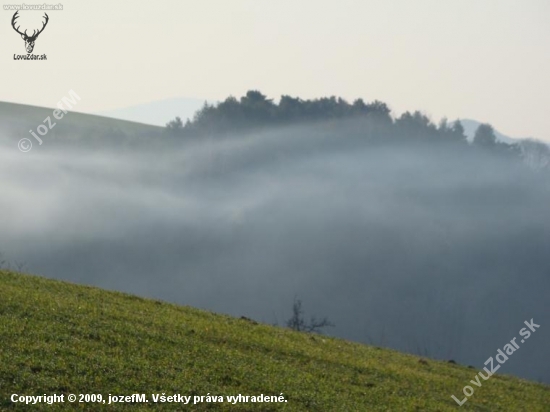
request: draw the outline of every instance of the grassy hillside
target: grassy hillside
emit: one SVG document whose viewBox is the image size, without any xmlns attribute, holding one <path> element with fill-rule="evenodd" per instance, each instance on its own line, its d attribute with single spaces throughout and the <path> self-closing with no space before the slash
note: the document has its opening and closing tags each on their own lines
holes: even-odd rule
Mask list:
<svg viewBox="0 0 550 412">
<path fill-rule="evenodd" d="M 0 102 L 0 131 L 5 131 L 11 137 L 15 139 L 26 138 L 33 138 L 28 131 L 32 129 L 35 133 L 38 126 L 42 124 L 49 126 L 44 120 L 49 116 L 52 122 L 57 123 L 43 138 L 44 142 L 62 138 L 65 141 L 77 140 L 82 137 L 86 137 L 86 139 L 103 138 L 107 136 L 117 137 L 126 136 L 148 136 L 162 133 L 162 127 L 148 125 L 71 111 L 58 121 L 52 116 L 53 108 L 47 108 L 4 102 Z M 78 101 L 73 109 L 78 110 Z"/>
<path fill-rule="evenodd" d="M 418 358 L 393 351 L 320 336 L 301 333 L 199 310 L 73 284 L 0 271 L 0 410 L 70 410 L 80 408 L 84 410 L 197 410 L 318 411 L 442 411 L 460 409 L 450 395 L 463 399 L 462 389 L 474 376 L 476 371 L 467 367 Z M 506 376 L 494 376 L 479 387 L 460 410 L 493 411 L 549 411 L 550 389 L 546 386 Z M 86 404 L 75 405 L 67 402 L 67 394 L 102 394 L 108 403 L 108 395 L 145 394 L 150 403 Z M 224 395 L 224 402 L 189 405 L 174 403 L 154 403 L 152 395 Z M 10 402 L 13 393 L 22 395 L 65 394 L 65 401 L 51 406 L 41 403 L 31 407 Z M 282 393 L 287 403 L 227 403 L 227 395 L 278 395 Z"/>
</svg>

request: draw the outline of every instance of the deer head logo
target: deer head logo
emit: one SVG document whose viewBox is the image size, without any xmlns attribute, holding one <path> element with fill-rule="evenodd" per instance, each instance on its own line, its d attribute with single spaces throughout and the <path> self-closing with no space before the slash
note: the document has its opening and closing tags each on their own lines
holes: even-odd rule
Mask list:
<svg viewBox="0 0 550 412">
<path fill-rule="evenodd" d="M 39 31 L 34 30 L 31 36 L 27 35 L 27 29 L 24 33 L 19 30 L 20 26 L 15 27 L 16 21 L 19 16 L 18 11 L 13 15 L 12 22 L 12 26 L 17 33 L 19 33 L 25 42 L 26 50 L 28 54 L 32 53 L 34 48 L 35 42 L 37 38 L 44 29 L 48 23 L 49 19 L 48 15 L 45 12 L 45 22 L 43 22 L 43 26 Z"/>
</svg>

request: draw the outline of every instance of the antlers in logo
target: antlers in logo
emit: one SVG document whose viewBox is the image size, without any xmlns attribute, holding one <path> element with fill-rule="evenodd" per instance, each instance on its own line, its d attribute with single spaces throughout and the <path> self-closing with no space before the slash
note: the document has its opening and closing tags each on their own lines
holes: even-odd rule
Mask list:
<svg viewBox="0 0 550 412">
<path fill-rule="evenodd" d="M 32 53 L 33 51 L 36 39 L 45 28 L 48 23 L 49 19 L 48 15 L 45 12 L 45 22 L 43 22 L 43 26 L 39 31 L 34 30 L 32 35 L 28 37 L 26 29 L 24 33 L 19 30 L 20 26 L 16 27 L 15 28 L 16 20 L 19 16 L 17 11 L 14 15 L 12 19 L 12 26 L 17 33 L 19 33 L 25 42 L 25 46 L 28 54 Z"/>
</svg>

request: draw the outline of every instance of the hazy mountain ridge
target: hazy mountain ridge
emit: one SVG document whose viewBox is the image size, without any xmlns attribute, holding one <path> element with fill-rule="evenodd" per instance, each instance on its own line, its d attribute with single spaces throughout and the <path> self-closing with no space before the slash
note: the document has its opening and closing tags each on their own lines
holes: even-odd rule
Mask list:
<svg viewBox="0 0 550 412">
<path fill-rule="evenodd" d="M 181 117 L 184 121 L 192 117 L 204 104 L 205 100 L 189 98 L 172 98 L 116 109 L 98 112 L 98 115 L 118 119 L 164 127 L 168 122 L 176 117 Z"/>
<path fill-rule="evenodd" d="M 475 132 L 480 125 L 484 123 L 476 120 L 468 119 L 459 119 L 463 126 L 466 134 L 469 140 L 472 141 L 474 137 Z M 522 140 L 530 138 L 525 137 L 523 138 L 513 138 L 506 135 L 500 132 L 495 128 L 494 131 L 496 136 L 499 141 L 510 144 L 517 143 Z"/>
<path fill-rule="evenodd" d="M 192 119 L 195 113 L 202 108 L 206 100 L 193 98 L 172 98 L 111 110 L 96 113 L 102 116 L 135 122 L 149 124 L 163 127 L 170 121 L 179 116 L 184 121 L 188 119 Z M 462 124 L 469 141 L 473 139 L 476 129 L 485 122 L 472 119 L 458 119 Z M 534 137 L 510 137 L 500 132 L 497 125 L 495 128 L 495 135 L 499 141 L 510 144 L 526 139 L 537 139 Z"/>
</svg>

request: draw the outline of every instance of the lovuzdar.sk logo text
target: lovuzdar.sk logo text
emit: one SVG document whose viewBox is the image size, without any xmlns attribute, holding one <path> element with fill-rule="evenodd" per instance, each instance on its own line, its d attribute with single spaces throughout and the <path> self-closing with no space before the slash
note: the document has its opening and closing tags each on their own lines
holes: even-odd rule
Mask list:
<svg viewBox="0 0 550 412">
<path fill-rule="evenodd" d="M 38 55 L 32 54 L 35 46 L 35 43 L 39 35 L 43 32 L 47 25 L 49 21 L 49 17 L 46 12 L 43 17 L 45 20 L 42 24 L 42 28 L 38 30 L 34 29 L 32 35 L 27 34 L 28 29 L 25 29 L 25 31 L 20 31 L 20 25 L 15 25 L 19 23 L 16 20 L 20 17 L 17 11 L 13 16 L 11 23 L 14 30 L 19 34 L 20 34 L 25 43 L 25 48 L 27 52 L 27 55 L 18 55 L 14 54 L 14 60 L 47 60 L 46 54 Z"/>
</svg>

